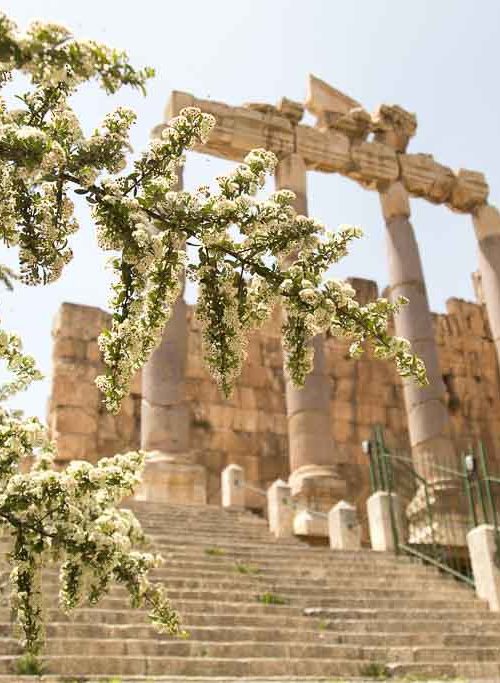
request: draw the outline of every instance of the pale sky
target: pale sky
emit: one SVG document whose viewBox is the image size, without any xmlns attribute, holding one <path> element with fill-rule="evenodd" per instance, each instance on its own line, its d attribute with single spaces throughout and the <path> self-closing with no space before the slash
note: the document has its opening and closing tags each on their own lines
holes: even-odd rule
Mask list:
<svg viewBox="0 0 500 683">
<path fill-rule="evenodd" d="M 132 106 L 140 116 L 132 138 L 136 151 L 146 144 L 150 129 L 162 120 L 162 113 L 171 90 L 185 90 L 201 97 L 236 104 L 251 101 L 276 103 L 283 95 L 299 101 L 305 98 L 308 73 L 313 73 L 362 103 L 370 112 L 380 103 L 398 104 L 417 114 L 419 126 L 409 151 L 432 153 L 438 161 L 454 168 L 463 167 L 484 172 L 491 187 L 490 202 L 500 202 L 499 134 L 500 3 L 496 0 L 349 0 L 187 0 L 183 2 L 141 0 L 135 4 L 126 0 L 7 0 L 0 7 L 23 28 L 33 19 L 51 20 L 69 26 L 79 37 L 92 38 L 127 51 L 135 66 L 154 65 L 158 76 L 150 82 L 147 99 L 125 90 L 108 99 L 93 85 L 77 98 L 76 107 L 87 131 L 97 125 L 104 114 L 119 104 Z M 43 288 L 18 287 L 13 295 L 2 295 L 0 314 L 4 327 L 22 333 L 26 350 L 36 357 L 47 379 L 14 402 L 28 413 L 43 417 L 50 388 L 51 321 L 63 301 L 106 307 L 109 279 L 103 268 L 104 258 L 95 245 L 94 232 L 83 202 L 79 211 L 83 229 L 73 241 L 75 258 L 57 283 Z M 470 218 L 418 200 L 412 200 L 412 208 L 432 309 L 443 312 L 448 297 L 473 298 L 470 274 L 476 267 L 476 246 Z M 357 276 L 375 279 L 382 288 L 387 282 L 382 220 L 377 196 L 338 176 L 309 173 L 309 213 L 333 228 L 341 223 L 361 224 L 367 235 L 335 270 L 339 277 Z M 190 154 L 184 177 L 188 188 L 203 184 L 230 167 L 217 159 Z M 12 263 L 13 255 L 2 250 L 0 261 Z"/>
</svg>

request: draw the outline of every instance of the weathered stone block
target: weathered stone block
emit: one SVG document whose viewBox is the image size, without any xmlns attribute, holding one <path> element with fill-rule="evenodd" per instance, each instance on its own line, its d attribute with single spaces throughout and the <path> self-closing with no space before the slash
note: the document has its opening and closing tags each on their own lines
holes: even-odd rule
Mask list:
<svg viewBox="0 0 500 683">
<path fill-rule="evenodd" d="M 436 162 L 430 154 L 402 154 L 398 156 L 401 167 L 401 174 L 404 185 L 409 192 L 416 196 L 423 197 L 434 203 L 445 203 L 450 197 L 453 189 L 456 182 L 456 178 L 451 169 Z"/>
<path fill-rule="evenodd" d="M 54 339 L 53 350 L 53 357 L 56 362 L 59 358 L 69 359 L 76 361 L 81 361 L 86 359 L 87 349 L 87 343 L 83 340 L 59 335 Z"/>
<path fill-rule="evenodd" d="M 500 570 L 495 559 L 498 551 L 495 538 L 495 530 L 493 526 L 484 524 L 477 527 L 468 533 L 467 540 L 476 587 L 477 596 L 488 602 L 491 610 L 496 612 L 500 611 Z"/>
<path fill-rule="evenodd" d="M 67 433 L 58 435 L 55 439 L 57 448 L 57 459 L 62 461 L 79 460 L 85 460 L 94 461 L 96 457 L 97 445 L 95 434 L 72 434 Z"/>
<path fill-rule="evenodd" d="M 291 489 L 283 480 L 279 479 L 267 489 L 267 507 L 270 532 L 277 537 L 288 537 L 293 535 L 293 522 L 295 513 L 292 506 Z"/>
<path fill-rule="evenodd" d="M 72 338 L 85 341 L 95 340 L 103 329 L 109 324 L 110 315 L 98 308 L 68 303 L 63 303 L 57 313 L 53 326 L 53 335 Z"/>
<path fill-rule="evenodd" d="M 460 168 L 457 173 L 456 180 L 453 190 L 449 199 L 449 206 L 455 210 L 468 212 L 486 202 L 489 192 L 489 188 L 483 173 Z"/>
<path fill-rule="evenodd" d="M 403 529 L 402 522 L 402 515 L 398 496 L 394 493 L 390 493 L 379 491 L 370 496 L 367 501 L 367 508 L 371 543 L 373 551 L 386 552 L 395 550 L 394 530 L 393 525 L 395 526 L 397 533 L 401 534 Z M 392 504 L 394 515 L 391 514 L 391 502 L 390 495 L 392 498 Z"/>
<path fill-rule="evenodd" d="M 83 408 L 64 405 L 56 408 L 52 414 L 51 425 L 51 432 L 54 436 L 58 434 L 78 434 L 95 435 L 97 428 L 97 413 L 90 414 Z"/>
<path fill-rule="evenodd" d="M 230 464 L 222 471 L 221 478 L 221 484 L 222 506 L 233 508 L 245 508 L 245 474 L 243 468 L 235 464 Z"/>
<path fill-rule="evenodd" d="M 355 166 L 355 170 L 349 174 L 356 179 L 363 181 L 378 183 L 379 182 L 391 183 L 397 179 L 399 174 L 399 168 L 395 151 L 391 148 L 383 144 L 372 142 L 364 142 L 353 147 L 352 152 L 352 156 Z"/>
<path fill-rule="evenodd" d="M 328 512 L 328 526 L 330 547 L 335 550 L 359 550 L 361 547 L 361 527 L 357 518 L 356 507 L 344 501 L 340 501 Z"/>
</svg>

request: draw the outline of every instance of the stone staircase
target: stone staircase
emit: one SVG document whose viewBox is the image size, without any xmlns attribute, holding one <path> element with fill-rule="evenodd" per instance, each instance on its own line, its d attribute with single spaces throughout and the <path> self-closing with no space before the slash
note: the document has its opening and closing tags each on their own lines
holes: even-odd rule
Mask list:
<svg viewBox="0 0 500 683">
<path fill-rule="evenodd" d="M 57 609 L 57 572 L 48 570 L 43 587 L 48 611 L 47 644 L 44 659 L 46 675 L 70 681 L 116 678 L 123 682 L 146 676 L 150 681 L 225 680 L 335 681 L 361 677 L 372 678 L 384 671 L 393 676 L 465 677 L 500 681 L 500 617 L 490 612 L 470 589 L 433 569 L 405 558 L 366 551 L 337 553 L 326 548 L 311 548 L 294 539 L 275 541 L 268 532 L 266 522 L 247 512 L 228 511 L 215 507 L 187 507 L 133 503 L 133 507 L 166 562 L 155 577 L 164 582 L 191 638 L 184 640 L 160 636 L 147 623 L 146 613 L 130 609 L 124 592 L 117 587 L 96 608 L 80 609 L 68 618 Z M 20 649 L 12 633 L 8 606 L 0 607 L 0 681 L 21 681 L 14 673 Z"/>
</svg>

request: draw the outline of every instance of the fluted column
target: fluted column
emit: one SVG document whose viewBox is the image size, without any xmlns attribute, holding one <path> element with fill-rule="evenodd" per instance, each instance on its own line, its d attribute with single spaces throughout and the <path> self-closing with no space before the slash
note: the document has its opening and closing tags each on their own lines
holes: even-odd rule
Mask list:
<svg viewBox="0 0 500 683">
<path fill-rule="evenodd" d="M 455 459 L 455 451 L 451 440 L 449 416 L 446 403 L 445 387 L 442 378 L 432 320 L 418 247 L 411 222 L 408 194 L 401 183 L 396 182 L 385 192 L 380 195 L 383 213 L 385 217 L 391 300 L 404 295 L 410 301 L 395 318 L 396 334 L 411 341 L 413 351 L 421 357 L 426 365 L 429 384 L 421 388 L 411 379 L 404 379 L 404 395 L 413 460 L 417 469 L 423 476 L 434 478 L 437 474 L 433 469 L 432 464 L 452 464 Z"/>
<path fill-rule="evenodd" d="M 142 375 L 141 426 L 141 449 L 147 452 L 147 463 L 141 487 L 137 495 L 137 499 L 185 504 L 201 504 L 206 502 L 205 469 L 195 463 L 190 452 L 190 412 L 185 391 L 185 380 L 188 346 L 188 332 L 187 306 L 183 297 L 184 281 L 182 290 L 173 308 L 172 314 L 165 328 L 160 342 L 143 368 Z M 179 178 L 176 190 L 182 189 L 182 171 L 178 169 Z"/>
<path fill-rule="evenodd" d="M 500 364 L 500 212 L 494 207 L 486 204 L 479 207 L 473 214 L 473 220 L 479 247 L 479 267 L 481 278 L 482 290 L 487 313 L 499 364 Z"/>
<path fill-rule="evenodd" d="M 345 482 L 341 481 L 336 468 L 336 454 L 330 426 L 330 391 L 325 360 L 324 341 L 322 336 L 316 336 L 312 342 L 314 346 L 314 368 L 307 377 L 304 387 L 299 389 L 294 386 L 285 371 L 286 403 L 288 426 L 290 474 L 289 482 L 293 496 L 301 498 L 309 506 L 327 510 L 345 494 Z M 295 209 L 300 214 L 307 215 L 306 167 L 302 158 L 295 152 L 279 161 L 276 171 L 276 189 L 290 189 L 296 194 Z M 320 532 L 326 534 L 326 525 L 324 530 Z"/>
</svg>

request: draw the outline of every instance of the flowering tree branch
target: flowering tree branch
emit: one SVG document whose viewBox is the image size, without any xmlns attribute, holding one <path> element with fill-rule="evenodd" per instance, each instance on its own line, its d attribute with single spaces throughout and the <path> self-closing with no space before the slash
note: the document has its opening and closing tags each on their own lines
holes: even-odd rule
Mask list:
<svg viewBox="0 0 500 683">
<path fill-rule="evenodd" d="M 351 354 L 358 357 L 367 341 L 379 357 L 393 358 L 400 373 L 425 383 L 425 368 L 404 340 L 388 335 L 388 320 L 405 301 L 390 303 L 383 298 L 361 307 L 351 287 L 338 279 L 325 280 L 327 269 L 346 255 L 350 241 L 361 236 L 359 228 L 347 227 L 329 233 L 316 220 L 299 215 L 293 209 L 294 194 L 284 189 L 263 200 L 256 197 L 278 160 L 266 150 L 254 150 L 232 173 L 217 179 L 217 190 L 202 187 L 196 192 L 175 191 L 178 170 L 188 149 L 205 141 L 216 121 L 193 107 L 183 110 L 136 160 L 130 159 L 129 131 L 135 120 L 135 113 L 123 107 L 106 116 L 101 126 L 86 138 L 69 98 L 82 84 L 95 78 L 109 95 L 126 85 L 143 91 L 152 69 L 134 70 L 125 55 L 91 41 L 78 41 L 62 26 L 34 23 L 23 36 L 7 18 L 0 14 L 0 87 L 20 72 L 30 77 L 30 89 L 18 98 L 22 105 L 14 110 L 0 99 L 0 238 L 7 247 L 18 246 L 21 281 L 32 286 L 55 281 L 72 257 L 70 238 L 79 228 L 71 196 L 80 194 L 90 205 L 100 247 L 113 252 L 112 326 L 99 337 L 107 372 L 96 380 L 108 409 L 116 413 L 136 371 L 143 365 L 158 342 L 179 293 L 184 274 L 199 286 L 197 314 L 202 324 L 205 361 L 223 392 L 229 394 L 243 364 L 249 331 L 265 322 L 276 304 L 284 307 L 283 340 L 289 374 L 296 385 L 302 385 L 313 364 L 311 337 L 321 332 L 351 338 Z M 51 466 L 55 453 L 40 422 L 0 408 L 0 528 L 8 529 L 14 542 L 11 554 L 13 600 L 28 648 L 34 652 L 41 646 L 43 617 L 40 606 L 40 571 L 46 561 L 61 562 L 61 604 L 69 610 L 86 598 L 94 604 L 115 580 L 127 586 L 134 605 L 149 605 L 153 622 L 172 633 L 180 633 L 180 625 L 161 588 L 148 582 L 147 574 L 159 558 L 134 549 L 143 536 L 133 514 L 115 507 L 123 497 L 131 494 L 140 478 L 144 455 L 134 452 L 102 460 L 96 465 L 73 461 L 62 473 Z M 18 338 L 0 331 L 0 351 L 15 379 L 0 391 L 1 402 L 39 376 L 33 361 L 22 355 Z M 196 260 L 187 261 L 185 242 L 198 248 Z M 0 278 L 9 284 L 11 275 L 3 268 Z M 21 467 L 23 458 L 32 463 L 31 471 Z"/>
</svg>

